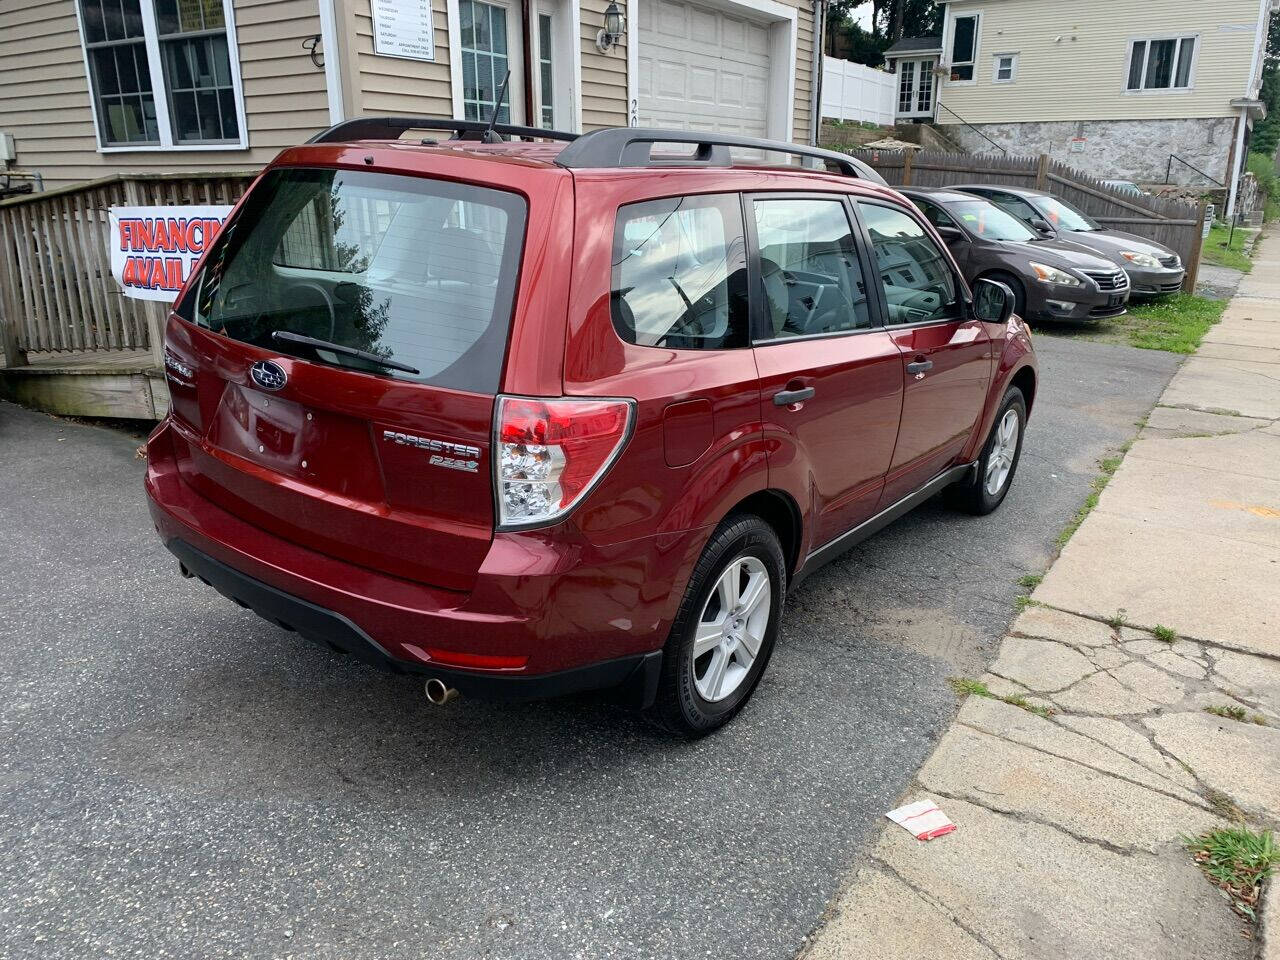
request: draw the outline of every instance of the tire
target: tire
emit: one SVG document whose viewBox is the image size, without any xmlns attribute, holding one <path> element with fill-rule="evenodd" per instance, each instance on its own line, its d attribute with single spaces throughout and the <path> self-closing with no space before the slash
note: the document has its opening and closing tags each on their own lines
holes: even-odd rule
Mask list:
<svg viewBox="0 0 1280 960">
<path fill-rule="evenodd" d="M 999 271 L 993 271 L 983 275 L 980 279 L 989 279 L 998 281 L 1007 285 L 1013 293 L 1014 297 L 1013 313 L 1025 320 L 1029 319 L 1026 315 L 1026 298 L 1024 286 L 1014 275 Z"/>
<path fill-rule="evenodd" d="M 656 699 L 645 715 L 666 732 L 691 739 L 703 736 L 726 724 L 746 703 L 767 666 L 775 644 L 785 591 L 785 560 L 777 534 L 769 524 L 754 514 L 741 514 L 727 518 L 713 533 L 696 565 L 666 642 Z M 728 571 L 735 567 L 737 584 L 766 591 L 740 620 L 728 617 L 723 607 L 726 596 L 724 583 L 736 579 Z M 695 658 L 695 643 L 704 648 Z M 751 597 L 740 597 L 744 607 Z M 716 623 L 723 623 L 717 637 Z"/>
<path fill-rule="evenodd" d="M 1025 399 L 1019 387 L 1010 387 L 1005 394 L 979 459 L 974 477 L 951 488 L 951 501 L 961 509 L 979 516 L 993 512 L 1001 504 L 1012 484 L 1020 458 L 1027 417 Z M 1007 433 L 1002 434 L 1002 425 L 1006 425 L 1011 414 L 1015 419 L 1017 435 L 1013 440 L 1012 452 L 1009 456 Z M 993 466 L 992 458 L 999 455 L 1006 460 L 1004 468 Z M 988 476 L 993 470 L 998 474 L 1003 468 L 1003 476 Z M 998 481 L 998 485 L 994 492 L 989 488 Z"/>
</svg>

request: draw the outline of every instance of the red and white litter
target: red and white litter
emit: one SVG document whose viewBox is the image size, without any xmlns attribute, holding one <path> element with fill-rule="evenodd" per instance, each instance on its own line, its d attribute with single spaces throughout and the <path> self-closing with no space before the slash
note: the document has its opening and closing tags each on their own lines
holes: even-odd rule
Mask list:
<svg viewBox="0 0 1280 960">
<path fill-rule="evenodd" d="M 956 827 L 934 802 L 926 799 L 914 802 L 888 812 L 886 816 L 910 832 L 918 840 L 925 841 L 946 835 L 954 831 Z"/>
</svg>

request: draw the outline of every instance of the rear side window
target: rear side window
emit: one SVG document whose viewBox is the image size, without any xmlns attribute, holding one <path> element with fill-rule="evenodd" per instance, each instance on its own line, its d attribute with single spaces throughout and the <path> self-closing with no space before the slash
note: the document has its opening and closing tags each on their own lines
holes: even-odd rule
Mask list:
<svg viewBox="0 0 1280 960">
<path fill-rule="evenodd" d="M 756 200 L 752 203 L 761 261 L 761 277 L 767 314 L 766 338 L 821 335 L 868 328 L 872 325 L 868 306 L 867 291 L 844 202 L 836 199 L 783 198 Z"/>
<path fill-rule="evenodd" d="M 627 205 L 619 209 L 615 230 L 612 267 L 611 313 L 615 329 L 624 341 L 638 345 L 682 349 L 716 350 L 745 346 L 748 340 L 747 282 L 740 202 L 736 194 L 672 198 Z"/>
<path fill-rule="evenodd" d="M 960 317 L 956 283 L 944 255 L 918 222 L 904 212 L 881 205 L 858 201 L 858 208 L 871 239 L 888 307 L 888 324 L 895 325 L 925 322 Z"/>
<path fill-rule="evenodd" d="M 231 338 L 314 361 L 461 390 L 495 392 L 499 383 L 524 233 L 526 203 L 515 194 L 481 187 L 361 171 L 322 169 L 283 169 L 270 172 L 256 187 L 233 222 L 224 229 L 197 282 L 196 293 L 178 311 L 184 318 Z M 369 360 L 273 337 L 279 330 L 362 351 L 416 369 L 417 373 L 393 370 Z"/>
</svg>

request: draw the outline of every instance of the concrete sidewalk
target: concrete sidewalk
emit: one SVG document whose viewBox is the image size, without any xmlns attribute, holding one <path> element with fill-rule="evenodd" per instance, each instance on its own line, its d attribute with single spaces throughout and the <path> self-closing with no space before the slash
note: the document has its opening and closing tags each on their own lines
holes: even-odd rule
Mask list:
<svg viewBox="0 0 1280 960">
<path fill-rule="evenodd" d="M 1256 829 L 1280 825 L 1280 234 L 1264 239 L 1250 274 L 1200 349 L 1178 372 L 1092 512 L 1073 536 L 1005 640 L 984 681 L 994 697 L 970 696 L 903 801 L 933 797 L 958 825 L 956 833 L 923 845 L 888 821 L 881 837 L 804 953 L 806 960 L 960 958 L 1280 958 L 1280 892 L 1273 893 L 1260 926 L 1246 925 L 1194 865 L 1178 839 L 1245 816 Z M 1244 722 L 1209 714 L 1205 707 L 1238 707 Z"/>
</svg>

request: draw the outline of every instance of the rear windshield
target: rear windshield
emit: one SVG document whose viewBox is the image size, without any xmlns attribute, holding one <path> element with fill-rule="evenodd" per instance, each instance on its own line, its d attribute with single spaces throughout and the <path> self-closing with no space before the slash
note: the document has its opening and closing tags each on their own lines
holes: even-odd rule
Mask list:
<svg viewBox="0 0 1280 960">
<path fill-rule="evenodd" d="M 361 171 L 292 168 L 272 171 L 256 186 L 233 221 L 223 230 L 193 290 L 178 311 L 183 318 L 238 341 L 314 361 L 460 390 L 492 392 L 498 388 L 525 226 L 525 202 L 513 193 L 474 186 Z M 274 338 L 278 330 L 374 354 L 367 358 Z M 416 369 L 417 373 L 392 369 L 377 363 L 378 358 Z"/>
</svg>

